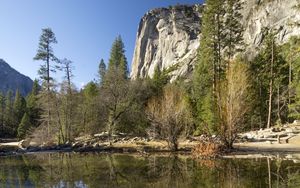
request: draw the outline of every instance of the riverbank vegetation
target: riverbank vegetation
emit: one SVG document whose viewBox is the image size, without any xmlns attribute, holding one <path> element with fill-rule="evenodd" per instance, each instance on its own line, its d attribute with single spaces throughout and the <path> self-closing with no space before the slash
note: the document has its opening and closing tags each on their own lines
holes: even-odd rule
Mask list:
<svg viewBox="0 0 300 188">
<path fill-rule="evenodd" d="M 13 98 L 13 92 L 8 92 L 5 96 L 0 93 L 0 126 L 2 137 L 9 136 L 21 139 L 29 137 L 37 143 L 44 144 L 64 144 L 73 142 L 76 137 L 101 133 L 107 136 L 108 141 L 113 145 L 114 135 L 121 134 L 166 140 L 171 150 L 178 150 L 178 139 L 202 135 L 212 136 L 222 143 L 222 148 L 231 149 L 238 134 L 243 131 L 280 126 L 298 119 L 300 115 L 300 81 L 299 77 L 300 65 L 300 38 L 293 37 L 285 44 L 279 45 L 276 40 L 278 29 L 265 27 L 261 47 L 255 56 L 250 59 L 245 52 L 247 45 L 243 41 L 243 26 L 240 22 L 241 18 L 242 3 L 238 0 L 228 0 L 221 2 L 214 0 L 207 0 L 202 19 L 200 46 L 198 52 L 198 60 L 194 70 L 192 79 L 180 78 L 170 83 L 170 75 L 176 66 L 165 69 L 157 66 L 151 78 L 131 80 L 128 75 L 128 63 L 125 54 L 125 46 L 120 36 L 113 42 L 108 63 L 101 60 L 98 67 L 98 79 L 89 83 L 83 89 L 77 89 L 72 82 L 73 74 L 73 62 L 65 58 L 55 57 L 54 46 L 57 42 L 54 32 L 49 28 L 43 29 L 35 58 L 41 64 L 39 71 L 40 79 L 35 83 L 30 95 L 24 98 L 17 92 Z M 55 81 L 55 74 L 61 70 L 65 76 L 61 84 Z M 202 142 L 196 150 L 201 153 L 201 149 L 210 150 Z"/>
</svg>

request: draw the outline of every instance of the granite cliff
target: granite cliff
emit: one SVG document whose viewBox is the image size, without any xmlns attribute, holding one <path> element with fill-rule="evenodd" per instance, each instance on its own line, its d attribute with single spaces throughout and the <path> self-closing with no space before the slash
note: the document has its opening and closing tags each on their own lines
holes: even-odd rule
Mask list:
<svg viewBox="0 0 300 188">
<path fill-rule="evenodd" d="M 201 15 L 204 5 L 195 5 L 191 6 L 183 5 L 166 8 L 162 8 L 151 10 L 141 19 L 138 30 L 136 40 L 136 44 L 133 57 L 131 74 L 130 75 L 132 79 L 149 77 L 153 76 L 155 68 L 165 69 L 176 66 L 176 70 L 172 72 L 172 81 L 178 77 L 186 77 L 190 76 L 196 61 L 197 49 L 200 45 L 201 27 L 200 29 Z M 244 40 L 247 46 L 245 54 L 251 59 L 257 53 L 263 40 L 264 36 L 263 28 L 267 27 L 272 28 L 278 31 L 277 40 L 281 44 L 287 41 L 291 36 L 300 35 L 300 9 L 296 6 L 300 4 L 300 0 L 244 0 L 243 18 L 242 23 L 245 27 Z"/>
<path fill-rule="evenodd" d="M 8 90 L 12 90 L 15 93 L 17 89 L 23 96 L 25 96 L 30 92 L 32 88 L 33 82 L 29 77 L 25 76 L 14 69 L 7 64 L 4 60 L 0 59 L 0 92 L 4 93 L 5 94 Z"/>
<path fill-rule="evenodd" d="M 174 78 L 180 75 L 184 75 L 192 70 L 193 62 L 195 62 L 197 49 L 199 45 L 198 35 L 200 31 L 200 19 L 202 6 L 198 5 L 192 6 L 186 6 L 185 5 L 168 8 L 155 9 L 148 12 L 142 19 L 140 23 L 137 35 L 135 48 L 132 65 L 131 78 L 135 79 L 139 77 L 143 78 L 147 76 L 153 77 L 154 70 L 157 66 L 161 69 L 165 69 L 178 64 L 177 70 L 173 72 Z"/>
</svg>

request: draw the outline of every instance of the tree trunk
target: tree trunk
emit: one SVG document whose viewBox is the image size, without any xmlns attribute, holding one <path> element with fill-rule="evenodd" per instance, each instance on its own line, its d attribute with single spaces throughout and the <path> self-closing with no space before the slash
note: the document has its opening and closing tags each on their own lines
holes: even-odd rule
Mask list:
<svg viewBox="0 0 300 188">
<path fill-rule="evenodd" d="M 292 77 L 292 65 L 290 60 L 289 65 L 289 79 L 288 94 L 288 105 L 291 104 L 291 92 L 290 89 L 291 91 Z"/>
<path fill-rule="evenodd" d="M 112 137 L 114 126 L 114 113 L 112 112 L 109 113 L 108 122 L 108 126 L 107 124 L 108 128 L 107 126 L 108 130 L 108 137 L 110 145 L 112 145 Z"/>
<path fill-rule="evenodd" d="M 260 130 L 263 126 L 263 121 L 262 123 L 263 116 L 263 112 L 262 107 L 259 108 L 260 112 L 260 117 L 259 115 L 260 119 Z M 259 94 L 261 101 L 260 99 L 261 104 L 263 104 L 262 89 L 261 82 L 259 82 Z"/>
<path fill-rule="evenodd" d="M 174 138 L 177 136 L 171 135 L 170 135 L 168 143 L 170 144 L 168 144 L 171 151 L 177 151 L 178 149 L 178 145 L 177 138 Z"/>
<path fill-rule="evenodd" d="M 50 65 L 49 48 L 49 44 L 47 44 L 47 57 L 46 61 L 47 71 L 47 106 L 48 104 L 47 114 L 48 118 L 47 123 L 47 138 L 49 138 L 50 134 L 50 114 L 51 116 L 50 109 L 50 95 L 49 97 L 50 93 Z"/>
<path fill-rule="evenodd" d="M 280 109 L 280 90 L 278 85 L 277 92 L 277 117 L 280 124 L 281 125 Z"/>
<path fill-rule="evenodd" d="M 66 69 L 68 88 L 68 92 L 66 100 L 67 100 L 66 103 L 67 108 L 66 117 L 66 136 L 67 136 L 66 140 L 69 141 L 71 140 L 71 120 L 73 119 L 72 114 L 72 105 L 71 107 L 72 101 L 72 96 L 73 98 L 72 92 L 71 81 L 71 77 L 70 72 L 71 74 L 70 65 L 68 61 L 66 64 Z"/>
<path fill-rule="evenodd" d="M 290 59 L 289 64 L 289 78 L 288 93 L 288 106 L 291 104 L 291 95 L 292 81 L 292 63 Z M 288 114 L 290 114 L 290 108 L 288 107 Z M 288 122 L 290 122 L 290 118 L 288 116 Z"/>
<path fill-rule="evenodd" d="M 272 103 L 273 87 L 273 72 L 274 56 L 274 41 L 272 38 L 272 55 L 271 60 L 270 81 L 269 96 L 268 115 L 267 128 L 270 128 L 271 123 L 272 107 Z"/>
</svg>

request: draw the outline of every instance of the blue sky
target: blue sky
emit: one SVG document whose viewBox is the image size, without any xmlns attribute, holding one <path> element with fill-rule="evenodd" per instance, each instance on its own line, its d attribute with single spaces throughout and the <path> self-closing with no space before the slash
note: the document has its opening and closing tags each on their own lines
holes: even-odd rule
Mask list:
<svg viewBox="0 0 300 188">
<path fill-rule="evenodd" d="M 14 68 L 20 72 L 34 79 L 38 77 L 37 71 L 41 62 L 33 61 L 38 45 L 39 36 L 42 28 L 50 27 L 56 35 L 58 43 L 53 46 L 55 54 L 59 58 L 68 58 L 74 62 L 74 78 L 73 82 L 79 87 L 84 83 L 91 81 L 96 77 L 98 64 L 101 58 L 108 62 L 111 45 L 117 35 L 121 35 L 125 44 L 126 54 L 129 64 L 131 63 L 134 48 L 137 29 L 141 17 L 150 9 L 161 7 L 168 7 L 169 5 L 202 3 L 202 0 L 0 0 L 0 57 L 10 64 Z M 54 76 L 59 80 L 62 76 L 58 74 Z"/>
</svg>

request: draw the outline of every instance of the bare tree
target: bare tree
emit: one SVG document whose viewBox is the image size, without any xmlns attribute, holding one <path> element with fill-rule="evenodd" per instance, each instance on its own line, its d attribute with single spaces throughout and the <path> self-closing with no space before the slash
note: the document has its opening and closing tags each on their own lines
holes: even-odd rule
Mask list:
<svg viewBox="0 0 300 188">
<path fill-rule="evenodd" d="M 65 58 L 66 59 L 60 60 L 60 61 L 62 72 L 63 70 L 65 74 L 63 83 L 61 85 L 61 95 L 62 93 L 61 100 L 62 118 L 61 137 L 65 139 L 61 140 L 64 142 L 69 141 L 72 139 L 72 125 L 74 121 L 74 116 L 73 118 L 74 113 L 74 109 L 75 101 L 73 100 L 74 96 L 74 87 L 71 80 L 73 76 L 72 70 L 74 69 L 72 65 L 73 62 Z"/>
<path fill-rule="evenodd" d="M 231 62 L 226 75 L 226 80 L 222 84 L 221 91 L 222 95 L 218 101 L 221 111 L 221 115 L 220 119 L 221 119 L 219 131 L 221 137 L 224 143 L 227 148 L 233 148 L 233 143 L 237 137 L 237 133 L 243 129 L 245 125 L 244 120 L 245 116 L 249 109 L 249 105 L 247 101 L 248 95 L 248 91 L 247 91 L 249 87 L 248 78 L 247 68 L 245 64 L 238 62 Z"/>
<path fill-rule="evenodd" d="M 186 126 L 190 123 L 191 119 L 190 112 L 187 103 L 184 98 L 184 94 L 183 90 L 179 87 L 175 85 L 168 85 L 164 88 L 162 96 L 156 96 L 149 99 L 146 110 L 147 115 L 153 126 L 154 126 L 161 137 L 167 140 L 170 150 L 178 150 L 178 138 L 181 134 Z"/>
</svg>

